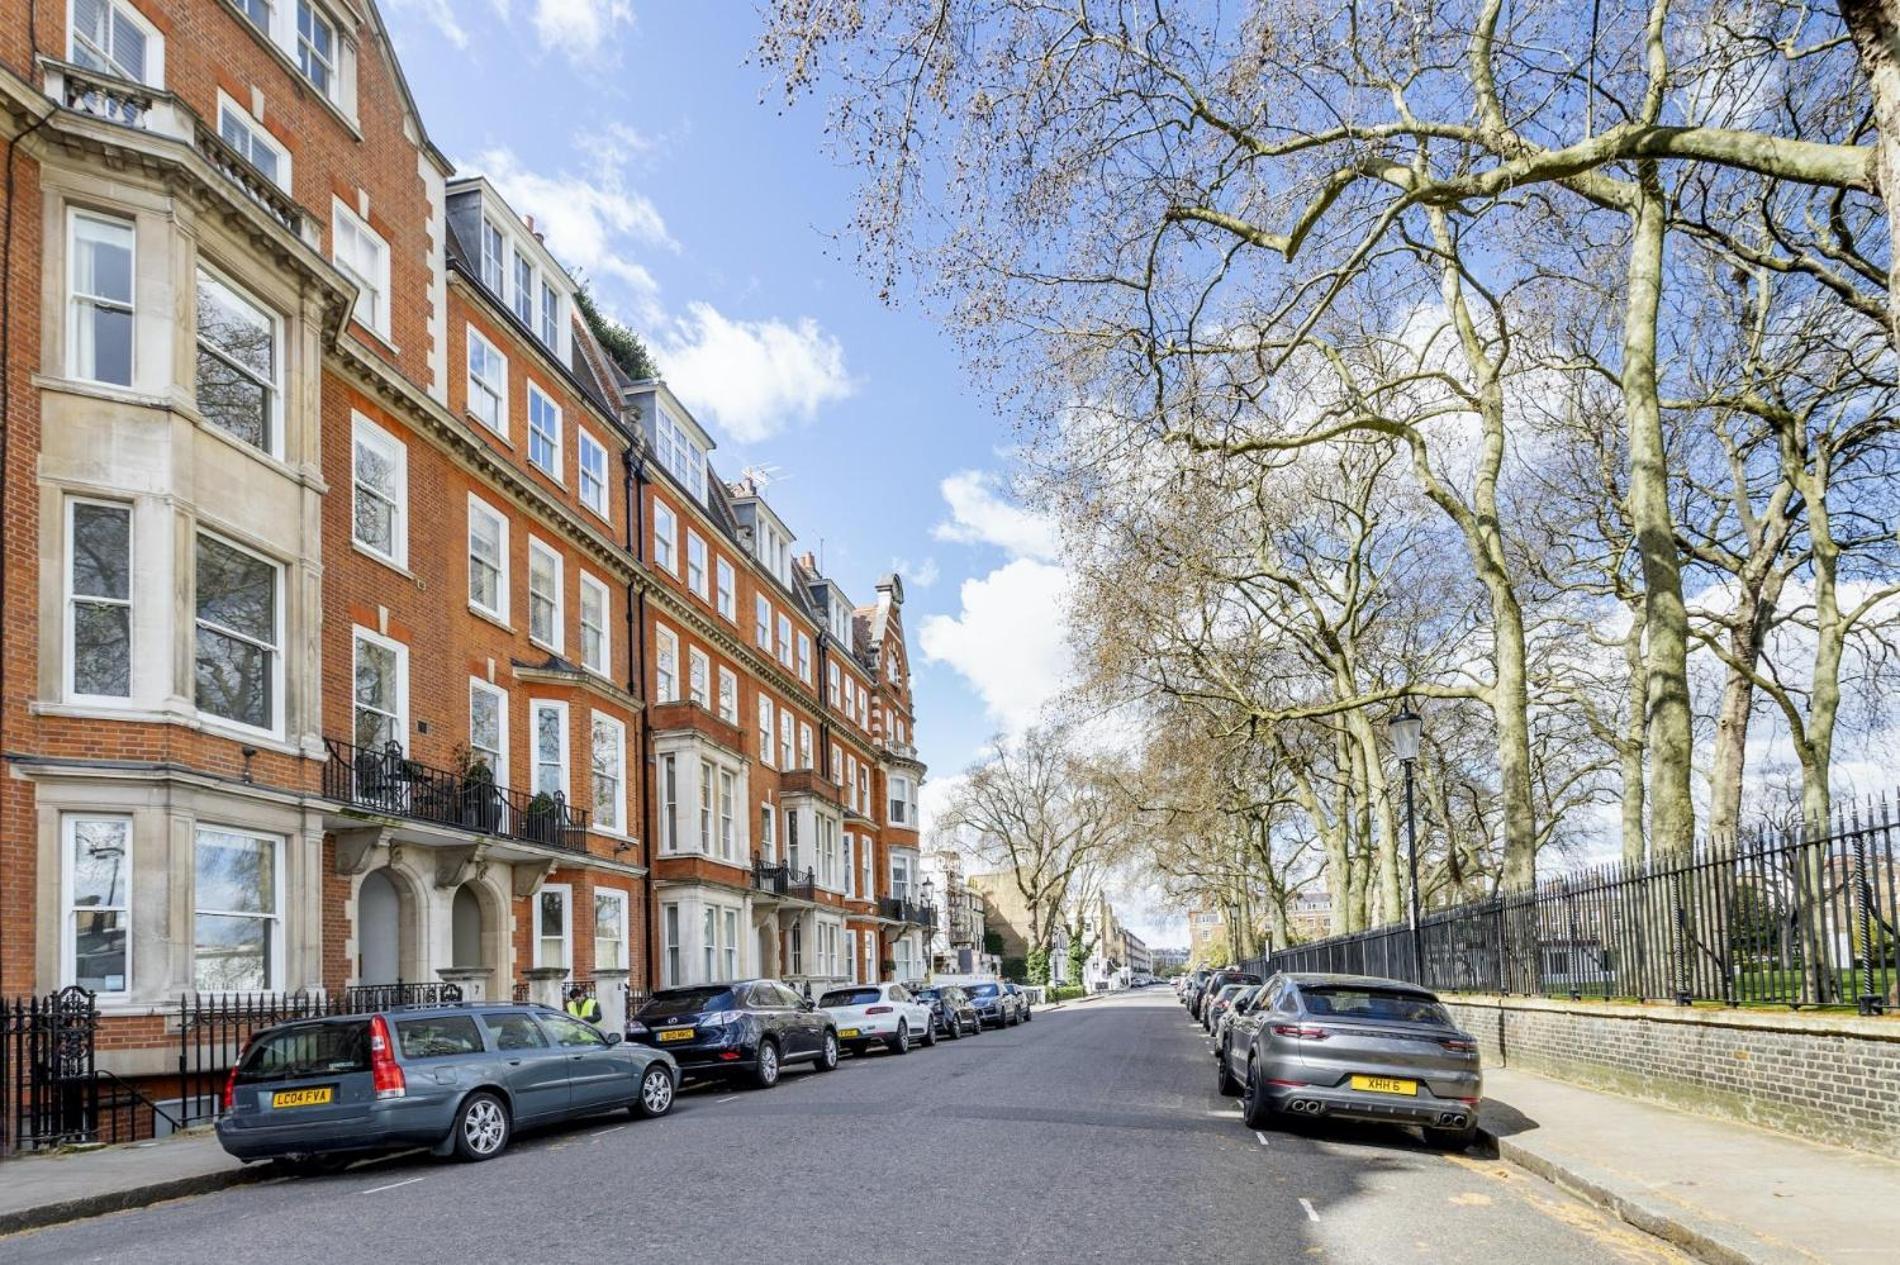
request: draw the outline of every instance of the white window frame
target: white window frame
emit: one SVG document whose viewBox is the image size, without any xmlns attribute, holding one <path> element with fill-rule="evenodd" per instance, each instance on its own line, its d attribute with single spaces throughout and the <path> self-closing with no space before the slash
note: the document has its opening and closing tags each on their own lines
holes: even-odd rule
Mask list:
<svg viewBox="0 0 1900 1265">
<path fill-rule="evenodd" d="M 471 492 L 468 496 L 469 516 L 466 550 L 469 562 L 468 604 L 470 609 L 495 619 L 505 625 L 509 621 L 510 598 L 510 560 L 509 521 L 506 515 Z M 475 520 L 479 516 L 485 516 L 499 524 L 498 542 L 499 570 L 496 587 L 497 605 L 493 608 L 482 606 L 475 598 L 474 575 L 475 560 L 473 546 Z"/>
<path fill-rule="evenodd" d="M 60 961 L 60 982 L 62 987 L 77 984 L 77 916 L 83 912 L 114 912 L 119 913 L 125 936 L 125 965 L 121 988 L 116 990 L 98 989 L 92 990 L 103 999 L 129 995 L 132 987 L 136 941 L 132 903 L 132 890 L 135 873 L 135 839 L 134 820 L 129 814 L 115 813 L 71 812 L 62 814 L 60 820 L 62 909 Z M 78 826 L 82 823 L 111 823 L 124 829 L 124 897 L 118 905 L 75 905 L 74 861 Z"/>
<path fill-rule="evenodd" d="M 608 450 L 584 427 L 577 427 L 578 438 L 577 481 L 579 500 L 583 507 L 605 520 L 610 518 L 608 498 Z M 598 476 L 591 479 L 595 490 L 590 497 L 590 461 L 598 458 Z"/>
<path fill-rule="evenodd" d="M 272 569 L 274 588 L 273 608 L 274 626 L 269 648 L 272 662 L 271 682 L 272 726 L 261 727 L 197 708 L 207 723 L 237 731 L 276 738 L 282 736 L 286 725 L 288 708 L 285 694 L 287 613 L 285 609 L 286 566 L 279 560 L 201 525 L 193 537 L 192 648 L 195 657 L 198 632 L 204 623 L 197 612 L 196 569 L 196 538 L 207 536 L 230 548 L 266 563 Z M 214 625 L 217 631 L 254 645 L 258 644 L 251 636 L 220 625 Z M 193 703 L 196 708 L 196 686 L 194 678 Z"/>
<path fill-rule="evenodd" d="M 352 541 L 360 549 L 370 555 L 400 568 L 406 567 L 408 515 L 407 494 L 407 445 L 366 415 L 353 410 L 352 453 Z M 367 488 L 368 494 L 389 504 L 392 509 L 391 550 L 386 552 L 357 535 L 353 500 L 365 494 L 366 486 L 357 470 L 356 445 L 380 449 L 394 469 L 394 496 L 372 487 Z"/>
<path fill-rule="evenodd" d="M 355 689 L 357 659 L 360 645 L 365 642 L 394 652 L 396 661 L 396 708 L 392 715 L 399 742 L 405 752 L 409 749 L 410 721 L 410 679 L 408 646 L 361 625 L 352 625 L 351 723 L 351 742 L 355 741 L 356 710 L 361 705 Z"/>
<path fill-rule="evenodd" d="M 509 698 L 507 690 L 479 677 L 471 676 L 469 680 L 470 687 L 469 734 L 469 749 L 472 754 L 477 750 L 474 745 L 474 696 L 478 693 L 494 697 L 497 705 L 499 746 L 495 756 L 497 766 L 491 768 L 494 786 L 505 789 L 508 784 Z"/>
<path fill-rule="evenodd" d="M 541 768 L 543 763 L 539 746 L 540 716 L 544 710 L 556 710 L 560 717 L 560 752 L 559 756 L 560 784 L 557 788 L 562 794 L 562 802 L 569 808 L 573 808 L 570 718 L 568 704 L 565 700 L 531 699 L 529 706 L 529 735 L 531 762 L 530 797 L 543 793 L 540 783 Z"/>
<path fill-rule="evenodd" d="M 619 966 L 605 969 L 626 969 L 630 964 L 629 950 L 631 935 L 629 913 L 631 906 L 628 893 L 619 889 L 598 887 L 593 891 L 594 899 L 593 941 L 594 947 L 593 960 L 596 971 L 602 970 L 600 948 L 604 941 L 600 933 L 600 909 L 603 903 L 619 906 L 619 922 L 622 936 L 617 940 L 607 940 L 606 943 L 616 943 L 619 947 Z"/>
<path fill-rule="evenodd" d="M 573 910 L 572 889 L 571 884 L 544 883 L 534 895 L 531 906 L 531 959 L 535 967 L 560 966 L 565 968 L 571 977 L 573 969 Z M 542 926 L 542 897 L 549 894 L 560 896 L 564 912 L 562 934 L 564 961 L 559 963 L 544 962 Z"/>
<path fill-rule="evenodd" d="M 353 317 L 386 339 L 389 335 L 392 304 L 390 250 L 387 241 L 364 220 L 341 201 L 333 198 L 332 239 L 331 260 L 350 278 L 358 283 L 359 293 Z M 365 276 L 354 261 L 340 249 L 346 228 L 373 249 L 376 276 Z M 371 299 L 371 316 L 366 320 L 360 312 L 364 298 Z"/>
<path fill-rule="evenodd" d="M 709 858 L 713 856 L 717 814 L 716 795 L 716 778 L 717 766 L 708 758 L 702 756 L 699 761 L 697 784 L 698 828 L 698 854 Z"/>
<path fill-rule="evenodd" d="M 793 662 L 792 624 L 789 615 L 780 611 L 777 615 L 776 636 L 776 656 L 783 666 L 790 667 Z"/>
<path fill-rule="evenodd" d="M 478 273 L 483 284 L 499 299 L 505 299 L 508 276 L 507 236 L 488 216 L 482 215 L 478 229 Z"/>
<path fill-rule="evenodd" d="M 678 810 L 679 806 L 678 766 L 679 758 L 677 753 L 669 752 L 660 756 L 657 765 L 657 778 L 659 786 L 661 851 L 665 854 L 676 854 L 679 850 Z"/>
<path fill-rule="evenodd" d="M 680 697 L 680 639 L 670 627 L 655 623 L 655 703 L 675 703 Z"/>
<path fill-rule="evenodd" d="M 705 710 L 711 711 L 713 703 L 711 661 L 709 655 L 697 646 L 688 646 L 687 698 Z"/>
<path fill-rule="evenodd" d="M 69 497 L 65 500 L 63 589 L 65 620 L 62 675 L 66 696 L 70 701 L 117 706 L 125 706 L 136 692 L 136 677 L 138 662 L 138 640 L 136 624 L 136 518 L 132 503 L 92 497 Z M 86 505 L 123 512 L 127 517 L 127 544 L 126 548 L 127 596 L 123 599 L 77 595 L 74 588 L 75 534 L 75 508 Z M 77 608 L 81 605 L 122 606 L 127 610 L 127 693 L 123 695 L 97 695 L 81 693 L 77 687 L 77 667 L 76 638 L 78 618 Z"/>
<path fill-rule="evenodd" d="M 525 327 L 532 331 L 534 327 L 534 315 L 537 296 L 536 291 L 537 270 L 533 260 L 516 244 L 512 250 L 512 257 L 509 272 L 509 283 L 508 306 Z"/>
<path fill-rule="evenodd" d="M 589 800 L 589 805 L 594 811 L 592 822 L 595 828 L 614 834 L 624 834 L 627 826 L 626 802 L 627 796 L 626 761 L 626 726 L 624 722 L 606 713 L 592 710 L 589 733 L 590 788 L 599 768 L 596 727 L 605 725 L 617 735 L 617 781 L 619 793 L 615 801 L 615 816 L 610 824 L 600 821 L 598 787 L 592 787 L 594 793 Z"/>
<path fill-rule="evenodd" d="M 726 979 L 739 979 L 742 956 L 742 948 L 739 942 L 745 924 L 738 909 L 730 906 L 721 906 L 722 925 L 721 950 L 724 960 Z"/>
<path fill-rule="evenodd" d="M 732 563 L 722 556 L 714 556 L 716 607 L 720 615 L 729 622 L 736 624 L 736 574 Z"/>
<path fill-rule="evenodd" d="M 683 984 L 682 969 L 684 962 L 683 947 L 681 940 L 683 920 L 680 902 L 664 902 L 660 905 L 662 953 L 662 974 L 664 986 L 673 987 Z"/>
<path fill-rule="evenodd" d="M 281 459 L 284 447 L 283 426 L 284 373 L 286 324 L 280 314 L 246 286 L 206 260 L 201 254 L 197 267 L 198 272 L 228 290 L 236 300 L 264 318 L 269 328 L 271 369 L 267 378 L 260 380 L 249 366 L 239 364 L 215 344 L 207 345 L 203 333 L 201 313 L 193 312 L 198 321 L 191 332 L 195 366 L 196 354 L 210 354 L 250 381 L 264 387 L 267 392 L 266 414 L 263 419 L 264 443 L 253 445 L 205 418 L 206 424 L 232 438 L 272 457 Z M 194 308 L 197 302 L 197 293 L 194 285 Z"/>
<path fill-rule="evenodd" d="M 560 404 L 530 378 L 527 382 L 528 455 L 530 464 L 550 477 L 555 483 L 565 486 L 563 464 L 563 444 L 564 414 Z M 536 407 L 537 401 L 552 413 L 552 429 L 551 433 L 536 424 Z M 550 460 L 544 463 L 535 457 L 535 446 L 538 438 L 552 449 Z"/>
<path fill-rule="evenodd" d="M 728 862 L 736 861 L 739 848 L 738 803 L 738 777 L 732 769 L 722 764 L 715 767 L 717 786 L 715 800 L 717 819 L 718 858 Z"/>
<path fill-rule="evenodd" d="M 844 772 L 842 748 L 839 743 L 834 742 L 830 744 L 830 757 L 831 779 L 835 785 L 842 786 L 844 782 Z"/>
<path fill-rule="evenodd" d="M 560 338 L 561 297 L 559 291 L 546 277 L 540 279 L 538 315 L 539 319 L 538 334 L 544 345 L 558 353 Z"/>
<path fill-rule="evenodd" d="M 233 148 L 238 149 L 224 134 L 227 114 L 246 135 L 248 145 L 253 149 L 261 146 L 271 152 L 276 161 L 278 171 L 273 181 L 286 193 L 292 190 L 292 158 L 289 152 L 253 115 L 220 88 L 217 99 L 217 129 L 220 139 Z M 264 174 L 252 155 L 239 150 L 241 154 L 259 174 Z"/>
<path fill-rule="evenodd" d="M 671 574 L 677 575 L 679 570 L 678 516 L 670 507 L 656 497 L 653 501 L 653 551 L 655 564 Z"/>
<path fill-rule="evenodd" d="M 812 640 L 807 633 L 800 631 L 797 635 L 797 669 L 799 677 L 809 685 L 813 683 L 812 670 Z"/>
<path fill-rule="evenodd" d="M 510 425 L 509 412 L 508 357 L 473 324 L 465 325 L 467 337 L 465 341 L 466 413 L 483 427 L 504 438 L 508 438 Z M 474 345 L 477 341 L 482 345 L 484 366 L 492 356 L 500 365 L 499 383 L 490 382 L 486 377 L 478 377 L 475 368 Z M 490 420 L 472 406 L 479 386 L 484 400 L 492 395 L 495 400 L 496 419 Z"/>
<path fill-rule="evenodd" d="M 109 50 L 89 50 L 110 68 L 108 73 L 155 88 L 164 87 L 164 37 L 136 6 L 123 0 L 107 0 L 107 6 L 112 14 L 122 13 L 139 29 L 146 41 L 146 57 L 145 78 L 136 79 L 124 74 L 124 68 Z M 68 58 L 76 64 L 84 65 L 74 47 L 80 37 L 72 3 L 67 1 L 67 28 L 69 33 Z M 111 17 L 109 13 L 108 20 L 109 32 Z"/>
<path fill-rule="evenodd" d="M 67 303 L 66 326 L 68 376 L 75 380 L 100 383 L 110 386 L 130 387 L 138 383 L 139 365 L 137 330 L 138 322 L 138 261 L 137 222 L 132 218 L 73 208 L 67 217 L 66 234 L 67 262 Z M 79 246 L 78 226 L 83 221 L 112 226 L 129 234 L 128 271 L 131 293 L 129 301 L 80 292 L 77 271 Z M 131 327 L 127 382 L 118 384 L 83 370 L 79 360 L 81 313 L 95 308 L 126 312 Z"/>
<path fill-rule="evenodd" d="M 306 83 L 322 98 L 334 104 L 340 104 L 343 99 L 343 79 L 345 61 L 341 26 L 324 7 L 313 0 L 297 0 L 293 30 L 293 59 Z M 316 50 L 314 41 L 306 41 L 302 29 L 304 12 L 309 12 L 313 26 L 320 23 L 329 33 L 330 51 L 328 62 Z M 327 69 L 327 85 L 319 85 L 305 66 L 304 50 L 309 45 L 312 58 Z"/>
<path fill-rule="evenodd" d="M 528 544 L 529 565 L 528 570 L 528 630 L 530 641 L 558 653 L 564 650 L 565 598 L 564 561 L 560 552 L 536 536 L 530 534 Z M 553 583 L 552 606 L 549 637 L 541 637 L 534 627 L 534 605 L 538 595 L 536 591 L 535 570 L 534 564 L 537 558 L 551 562 Z"/>
<path fill-rule="evenodd" d="M 828 700 L 831 707 L 836 710 L 840 706 L 841 684 L 841 676 L 839 666 L 834 662 L 829 662 L 827 666 L 827 680 Z"/>
<path fill-rule="evenodd" d="M 779 719 L 780 770 L 790 771 L 795 769 L 795 728 L 797 721 L 790 707 L 780 708 Z"/>
<path fill-rule="evenodd" d="M 813 730 L 810 724 L 800 720 L 798 732 L 798 745 L 799 767 L 808 770 L 814 768 Z"/>
<path fill-rule="evenodd" d="M 717 713 L 721 719 L 735 726 L 739 725 L 739 687 L 736 672 L 721 664 L 717 669 L 718 686 L 716 695 Z"/>
<path fill-rule="evenodd" d="M 704 600 L 710 601 L 708 561 L 708 548 L 705 540 L 689 526 L 685 533 L 686 545 L 685 554 L 687 583 L 690 591 Z M 695 554 L 698 562 L 695 568 Z"/>
<path fill-rule="evenodd" d="M 266 957 L 270 965 L 270 974 L 263 992 L 283 992 L 285 964 L 284 943 L 285 841 L 281 835 L 208 821 L 200 821 L 194 826 L 192 860 L 193 888 L 191 908 L 191 942 L 193 950 L 192 980 L 196 982 L 196 920 L 200 915 L 219 916 L 238 916 L 256 919 L 265 923 L 269 942 Z M 196 851 L 199 835 L 207 830 L 266 842 L 275 849 L 273 906 L 272 913 L 261 915 L 246 911 L 208 909 L 200 904 L 196 888 Z M 193 988 L 199 995 L 218 995 L 227 990 Z"/>
<path fill-rule="evenodd" d="M 775 805 L 769 802 L 761 803 L 759 853 L 762 860 L 769 864 L 775 864 L 777 853 L 777 823 L 778 813 Z"/>
<path fill-rule="evenodd" d="M 769 599 L 763 594 L 755 594 L 755 641 L 759 649 L 770 653 L 772 646 L 772 609 Z"/>
<path fill-rule="evenodd" d="M 610 675 L 612 660 L 612 592 L 609 586 L 583 569 L 579 572 L 580 598 L 578 621 L 580 629 L 579 650 L 583 667 L 603 676 Z M 597 660 L 588 656 L 588 599 L 592 595 L 599 601 L 600 624 L 596 630 L 599 652 Z"/>
<path fill-rule="evenodd" d="M 774 704 L 770 697 L 761 692 L 758 697 L 758 725 L 761 736 L 759 759 L 767 767 L 777 767 L 774 755 Z"/>
</svg>

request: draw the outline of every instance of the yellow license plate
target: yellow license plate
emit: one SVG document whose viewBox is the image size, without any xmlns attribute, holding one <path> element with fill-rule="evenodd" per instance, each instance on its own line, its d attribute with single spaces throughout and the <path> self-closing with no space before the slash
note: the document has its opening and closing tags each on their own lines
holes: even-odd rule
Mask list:
<svg viewBox="0 0 1900 1265">
<path fill-rule="evenodd" d="M 691 1028 L 660 1031 L 658 1035 L 658 1040 L 663 1043 L 683 1041 L 692 1039 L 696 1034 L 696 1030 Z"/>
<path fill-rule="evenodd" d="M 1350 1078 L 1351 1089 L 1362 1091 L 1387 1094 L 1416 1096 L 1418 1089 L 1417 1082 L 1412 1080 L 1369 1076 L 1355 1075 Z"/>
<path fill-rule="evenodd" d="M 860 1029 L 854 1028 L 840 1030 L 839 1035 L 841 1039 L 850 1039 L 860 1037 Z"/>
<path fill-rule="evenodd" d="M 334 1087 L 317 1088 L 275 1092 L 272 1096 L 272 1108 L 277 1109 L 331 1104 L 333 1100 Z"/>
</svg>

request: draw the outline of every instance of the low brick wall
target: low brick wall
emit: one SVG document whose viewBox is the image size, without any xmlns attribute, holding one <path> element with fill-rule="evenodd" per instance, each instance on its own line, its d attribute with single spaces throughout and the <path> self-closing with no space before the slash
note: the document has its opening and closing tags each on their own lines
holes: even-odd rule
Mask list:
<svg viewBox="0 0 1900 1265">
<path fill-rule="evenodd" d="M 1487 1066 L 1506 1066 L 1661 1103 L 1695 1113 L 1746 1122 L 1813 1139 L 1900 1158 L 1900 1019 L 1561 1001 L 1515 997 L 1445 997 L 1456 1022 L 1479 1039 Z"/>
</svg>

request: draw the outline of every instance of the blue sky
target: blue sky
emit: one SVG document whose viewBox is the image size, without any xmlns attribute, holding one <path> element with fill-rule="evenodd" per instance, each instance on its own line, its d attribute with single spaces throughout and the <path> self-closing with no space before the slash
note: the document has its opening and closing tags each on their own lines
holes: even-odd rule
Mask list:
<svg viewBox="0 0 1900 1265">
<path fill-rule="evenodd" d="M 850 219 L 856 176 L 825 154 L 821 101 L 788 110 L 749 57 L 759 21 L 750 3 L 634 3 L 629 0 L 381 0 L 396 46 L 432 137 L 462 172 L 490 175 L 518 212 L 535 217 L 556 256 L 592 279 L 598 297 L 647 339 L 670 383 L 719 441 L 714 465 L 729 480 L 749 465 L 774 473 L 769 499 L 855 600 L 866 604 L 881 573 L 902 570 L 918 708 L 917 742 L 932 771 L 927 810 L 995 732 L 1024 725 L 1066 672 L 1060 610 L 1065 581 L 1048 524 L 1008 503 L 1002 482 L 1010 431 L 981 390 L 968 383 L 953 341 L 912 307 L 883 305 L 840 232 Z"/>
</svg>

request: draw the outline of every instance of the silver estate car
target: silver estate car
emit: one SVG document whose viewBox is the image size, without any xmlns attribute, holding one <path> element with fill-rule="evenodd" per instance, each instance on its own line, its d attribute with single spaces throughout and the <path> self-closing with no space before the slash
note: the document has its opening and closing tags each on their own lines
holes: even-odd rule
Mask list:
<svg viewBox="0 0 1900 1265">
<path fill-rule="evenodd" d="M 1386 979 L 1324 974 L 1281 974 L 1271 979 L 1250 1012 L 1236 1019 L 1217 1072 L 1221 1091 L 1242 1093 L 1245 1124 L 1256 1129 L 1268 1127 L 1277 1116 L 1328 1117 L 1419 1126 L 1431 1144 L 1460 1149 L 1474 1141 L 1482 1084 L 1477 1042 L 1457 1027 L 1432 993 L 1410 984 Z"/>
<path fill-rule="evenodd" d="M 516 1129 L 622 1108 L 650 1118 L 671 1110 L 680 1069 L 669 1053 L 632 1044 L 548 1007 L 491 1003 L 412 1007 L 286 1023 L 257 1033 L 228 1078 L 216 1133 L 225 1151 L 246 1162 L 271 1158 L 299 1168 L 321 1169 L 369 1152 L 426 1146 L 439 1156 L 482 1161 L 502 1152 Z"/>
</svg>

